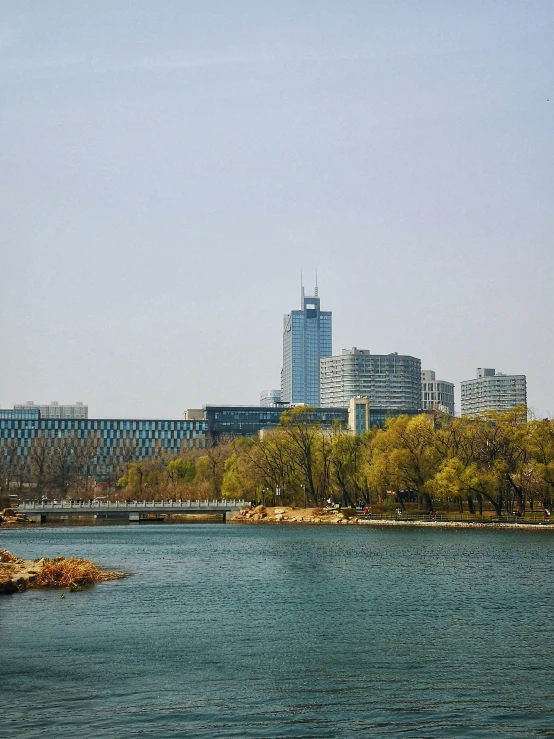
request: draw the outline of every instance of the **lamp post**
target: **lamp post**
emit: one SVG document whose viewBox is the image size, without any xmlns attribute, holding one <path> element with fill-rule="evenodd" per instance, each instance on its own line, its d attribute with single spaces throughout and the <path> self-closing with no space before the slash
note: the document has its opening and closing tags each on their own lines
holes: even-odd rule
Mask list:
<svg viewBox="0 0 554 739">
<path fill-rule="evenodd" d="M 299 486 L 303 489 L 304 499 L 304 509 L 306 509 L 306 488 L 304 484 L 302 484 Z"/>
</svg>

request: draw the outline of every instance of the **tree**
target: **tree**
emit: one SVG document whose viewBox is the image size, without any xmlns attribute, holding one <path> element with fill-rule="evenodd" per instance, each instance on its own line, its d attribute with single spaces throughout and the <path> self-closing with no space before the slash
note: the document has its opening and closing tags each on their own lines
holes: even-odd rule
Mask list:
<svg viewBox="0 0 554 739">
<path fill-rule="evenodd" d="M 209 489 L 209 493 L 213 499 L 220 499 L 222 492 L 222 487 L 226 460 L 233 454 L 232 437 L 226 438 L 223 434 L 216 439 L 209 438 L 202 455 L 197 459 L 196 466 L 196 472 L 199 481 L 204 481 L 208 483 Z"/>
<path fill-rule="evenodd" d="M 37 435 L 31 442 L 30 456 L 31 476 L 31 480 L 34 484 L 39 497 L 42 497 L 44 489 L 47 484 L 50 477 L 51 455 L 51 442 L 39 431 Z"/>
<path fill-rule="evenodd" d="M 194 479 L 196 475 L 196 468 L 193 462 L 182 458 L 178 458 L 168 462 L 167 468 L 169 479 L 173 482 L 183 484 L 191 483 Z"/>
<path fill-rule="evenodd" d="M 118 485 L 129 490 L 127 491 L 131 493 L 138 499 L 141 499 L 143 490 L 143 483 L 145 478 L 146 470 L 142 460 L 137 460 L 128 464 L 126 472 L 118 481 Z"/>
<path fill-rule="evenodd" d="M 466 444 L 471 450 L 472 460 L 466 475 L 469 490 L 489 501 L 499 517 L 504 510 L 512 510 L 515 505 L 522 514 L 524 510 L 526 499 L 526 483 L 525 472 L 530 460 L 528 445 L 528 429 L 524 409 L 517 408 L 504 413 L 490 412 L 481 417 L 472 419 L 465 425 Z"/>
<path fill-rule="evenodd" d="M 434 446 L 442 461 L 438 472 L 428 486 L 434 497 L 447 501 L 453 500 L 457 502 L 460 512 L 463 512 L 465 499 L 470 513 L 475 513 L 475 501 L 481 514 L 483 498 L 481 493 L 476 490 L 477 476 L 475 457 L 477 445 L 475 434 L 471 433 L 474 428 L 474 420 L 467 417 L 457 418 L 435 414 L 434 423 L 435 432 L 429 440 Z"/>
<path fill-rule="evenodd" d="M 64 497 L 68 488 L 74 478 L 75 462 L 74 452 L 75 439 L 71 433 L 63 436 L 59 436 L 51 439 L 51 484 L 56 487 Z"/>
<path fill-rule="evenodd" d="M 1 476 L 0 483 L 0 487 L 2 487 L 3 491 L 9 494 L 10 484 L 17 478 L 20 461 L 18 453 L 18 441 L 14 438 L 9 439 L 4 439 L 0 440 L 0 472 Z"/>
<path fill-rule="evenodd" d="M 354 507 L 359 497 L 363 498 L 365 502 L 369 504 L 369 492 L 365 484 L 365 477 L 362 473 L 364 452 L 367 446 L 367 442 L 371 435 L 361 436 L 349 434 L 337 429 L 332 439 L 332 445 L 330 462 L 331 484 L 335 498 L 341 499 L 344 504 L 350 507 Z"/>
<path fill-rule="evenodd" d="M 314 409 L 307 406 L 298 406 L 282 413 L 280 421 L 280 426 L 286 446 L 286 452 L 295 474 L 301 479 L 305 480 L 306 490 L 314 502 L 318 504 L 325 499 L 329 486 L 329 472 L 331 453 L 331 433 L 323 432 L 320 424 L 315 420 Z"/>
<path fill-rule="evenodd" d="M 422 415 L 410 417 L 403 415 L 387 422 L 385 430 L 376 435 L 372 445 L 374 454 L 371 468 L 368 472 L 370 483 L 382 491 L 395 490 L 401 507 L 406 493 L 417 495 L 422 506 L 428 511 L 432 510 L 431 490 L 430 484 L 440 467 L 442 457 L 432 442 L 434 431 L 433 420 L 428 416 Z"/>
<path fill-rule="evenodd" d="M 278 488 L 289 492 L 295 487 L 294 470 L 287 447 L 287 437 L 281 430 L 276 430 L 262 434 L 257 438 L 242 439 L 235 444 L 236 453 L 248 463 L 249 475 L 252 481 L 252 488 L 257 491 L 254 497 L 258 498 L 260 492 L 263 496 L 266 490 L 274 491 Z"/>
<path fill-rule="evenodd" d="M 546 508 L 550 508 L 554 500 L 554 421 L 549 419 L 533 421 L 529 424 L 528 446 L 533 462 L 533 478 L 536 484 L 534 488 L 542 499 L 542 505 Z"/>
</svg>

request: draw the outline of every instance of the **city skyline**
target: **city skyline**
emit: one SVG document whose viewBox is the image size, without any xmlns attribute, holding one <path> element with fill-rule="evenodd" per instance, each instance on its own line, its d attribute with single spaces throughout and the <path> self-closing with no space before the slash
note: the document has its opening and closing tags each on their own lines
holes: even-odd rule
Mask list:
<svg viewBox="0 0 554 739">
<path fill-rule="evenodd" d="M 140 0 L 129 7 L 100 0 L 93 6 L 57 2 L 4 4 L 0 28 L 0 73 L 2 160 L 0 171 L 0 214 L 3 224 L 0 395 L 2 409 L 34 397 L 37 402 L 82 398 L 96 417 L 172 418 L 207 403 L 257 403 L 261 389 L 278 387 L 282 356 L 282 315 L 298 302 L 298 275 L 311 285 L 317 270 L 325 307 L 333 312 L 334 351 L 358 345 L 376 354 L 400 353 L 421 358 L 422 366 L 456 385 L 456 409 L 460 408 L 460 383 L 472 377 L 476 366 L 502 367 L 505 373 L 527 375 L 528 407 L 539 417 L 554 416 L 552 308 L 554 159 L 551 27 L 554 23 L 552 2 L 447 4 L 435 1 L 375 3 L 283 2 L 276 6 L 243 0 L 240 11 L 229 4 L 195 5 L 170 0 L 159 7 Z"/>
<path fill-rule="evenodd" d="M 389 352 L 385 355 L 367 350 L 359 350 L 355 347 L 351 349 L 342 349 L 341 354 L 333 353 L 332 348 L 332 311 L 320 311 L 320 304 L 319 289 L 316 283 L 313 296 L 305 295 L 305 286 L 301 283 L 301 310 L 293 310 L 283 318 L 283 369 L 284 371 L 288 345 L 289 363 L 292 364 L 292 340 L 287 345 L 287 336 L 292 339 L 292 326 L 295 313 L 298 325 L 296 329 L 299 338 L 304 344 L 306 339 L 305 316 L 308 310 L 315 311 L 317 322 L 320 323 L 320 314 L 329 322 L 325 324 L 323 344 L 328 348 L 328 353 L 321 356 L 327 360 L 338 361 L 353 353 L 368 355 L 368 359 L 387 361 L 389 357 L 398 355 L 397 351 Z M 83 407 L 85 412 L 77 411 L 80 417 L 86 418 L 88 414 L 88 405 L 83 405 L 80 401 L 73 405 L 60 403 L 52 400 L 49 404 L 31 401 L 13 403 L 13 409 L 34 408 L 42 408 L 46 417 L 77 417 L 75 413 L 76 407 Z M 305 366 L 299 366 L 296 373 L 302 375 L 301 393 L 284 401 L 281 394 L 280 400 L 284 403 L 303 403 L 315 406 L 332 406 L 336 403 L 322 403 L 320 398 L 312 398 L 312 402 L 299 398 L 304 389 L 308 375 Z M 454 385 L 455 405 L 455 415 L 461 414 L 463 392 L 461 387 L 473 381 L 471 380 L 463 380 L 458 384 L 443 379 L 443 383 Z M 421 391 L 424 382 L 434 379 L 435 372 L 424 368 L 419 358 L 414 359 L 418 364 L 417 373 L 421 378 Z M 250 406 L 265 405 L 260 400 L 264 392 L 258 394 L 258 400 L 249 402 L 245 400 L 234 404 L 238 406 Z M 173 415 L 158 416 L 153 414 L 148 418 L 173 419 L 180 418 L 183 412 L 182 408 Z M 93 413 L 90 418 L 101 419 L 112 419 L 116 417 L 114 413 L 98 414 Z M 197 406 L 202 407 L 213 405 L 211 397 Z M 434 406 L 427 401 L 421 404 L 421 410 Z M 300 364 L 304 365 L 304 350 L 298 357 Z M 320 367 L 318 382 L 318 396 L 321 380 L 321 369 Z M 399 407 L 412 408 L 409 404 L 400 403 Z M 146 418 L 147 415 L 135 414 L 134 418 Z M 289 380 L 292 381 L 292 369 L 289 368 Z M 528 405 L 531 416 L 535 413 L 533 408 Z M 414 358 L 402 356 L 398 358 L 413 360 Z M 122 415 L 121 418 L 132 418 L 128 415 Z M 357 389 L 354 395 L 359 395 L 361 391 Z M 7 409 L 0 402 L 0 409 Z M 287 320 L 290 327 L 287 333 Z M 346 408 L 347 402 L 341 403 Z M 517 374 L 526 377 L 524 373 Z M 316 334 L 319 338 L 319 329 Z M 326 366 L 331 366 L 327 361 Z M 62 412 L 62 408 L 65 412 L 65 416 Z M 367 391 L 361 394 L 366 395 Z M 380 407 L 378 403 L 376 407 Z"/>
</svg>

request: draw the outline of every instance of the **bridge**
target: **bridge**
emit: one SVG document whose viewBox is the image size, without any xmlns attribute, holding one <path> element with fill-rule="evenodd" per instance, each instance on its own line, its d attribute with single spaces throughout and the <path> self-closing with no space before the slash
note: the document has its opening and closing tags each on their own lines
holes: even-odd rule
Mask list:
<svg viewBox="0 0 554 739">
<path fill-rule="evenodd" d="M 222 521 L 226 522 L 227 514 L 235 512 L 244 507 L 246 503 L 242 500 L 185 501 L 181 500 L 171 501 L 129 501 L 125 502 L 113 501 L 92 501 L 78 501 L 44 502 L 38 501 L 21 503 L 17 508 L 18 512 L 39 523 L 46 523 L 48 518 L 93 517 L 97 519 L 126 520 L 133 522 L 138 522 L 142 520 L 162 520 L 173 515 L 221 515 Z"/>
</svg>

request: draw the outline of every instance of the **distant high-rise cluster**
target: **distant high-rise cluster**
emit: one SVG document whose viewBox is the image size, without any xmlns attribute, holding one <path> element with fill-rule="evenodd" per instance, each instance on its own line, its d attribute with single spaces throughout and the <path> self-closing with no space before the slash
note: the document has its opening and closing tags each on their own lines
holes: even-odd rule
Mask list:
<svg viewBox="0 0 554 739">
<path fill-rule="evenodd" d="M 53 401 L 48 405 L 37 405 L 32 401 L 28 401 L 24 404 L 14 405 L 14 410 L 36 409 L 40 411 L 41 418 L 46 419 L 88 419 L 88 406 L 79 401 L 71 405 L 60 405 L 57 401 Z"/>
<path fill-rule="evenodd" d="M 0 443 L 9 444 L 26 470 L 30 470 L 33 439 L 40 437 L 58 441 L 61 445 L 68 439 L 90 457 L 89 472 L 97 480 L 115 479 L 132 459 L 149 457 L 160 448 L 173 456 L 185 448 L 217 444 L 235 435 L 252 436 L 263 430 L 278 429 L 283 411 L 299 404 L 311 406 L 310 417 L 328 431 L 338 426 L 360 435 L 371 427 L 383 427 L 388 418 L 434 410 L 454 415 L 454 383 L 436 379 L 434 370 L 422 370 L 420 358 L 397 353 L 375 354 L 366 349 L 343 349 L 340 355 L 332 355 L 332 312 L 321 310 L 317 286 L 313 296 L 306 296 L 302 287 L 300 309 L 283 316 L 283 363 L 280 389 L 265 390 L 261 395 L 259 406 L 234 406 L 210 405 L 186 411 L 183 420 L 108 419 L 88 419 L 88 407 L 82 403 L 38 405 L 31 401 L 15 406 L 13 410 L 0 410 Z M 491 410 L 502 412 L 527 403 L 525 375 L 506 375 L 489 368 L 478 368 L 476 378 L 461 383 L 461 411 L 463 416 L 475 416 Z"/>
<path fill-rule="evenodd" d="M 281 391 L 267 391 L 261 395 L 261 405 L 274 407 L 301 404 L 324 408 L 349 408 L 352 398 L 367 398 L 372 418 L 432 410 L 455 415 L 454 383 L 437 379 L 434 370 L 421 369 L 421 359 L 395 352 L 388 354 L 374 354 L 368 349 L 343 349 L 341 355 L 332 355 L 332 312 L 321 310 L 317 285 L 313 296 L 307 296 L 301 286 L 301 310 L 293 310 L 283 317 L 283 365 L 281 375 Z M 475 415 L 487 410 L 505 410 L 518 405 L 527 405 L 525 375 L 497 375 L 493 369 L 478 370 L 477 379 L 462 382 L 462 415 Z M 357 410 L 360 422 L 362 412 L 361 405 Z"/>
</svg>

